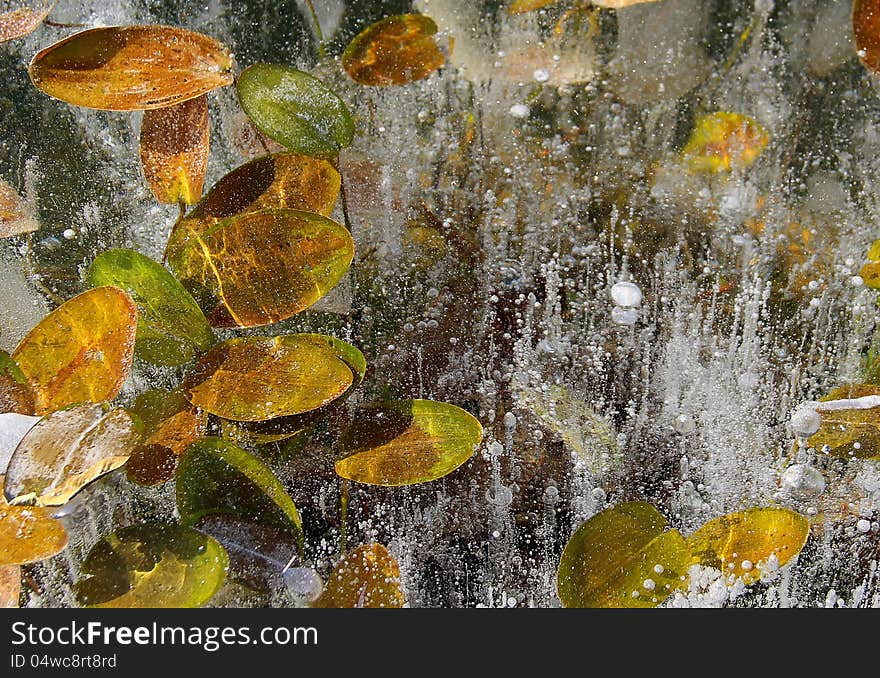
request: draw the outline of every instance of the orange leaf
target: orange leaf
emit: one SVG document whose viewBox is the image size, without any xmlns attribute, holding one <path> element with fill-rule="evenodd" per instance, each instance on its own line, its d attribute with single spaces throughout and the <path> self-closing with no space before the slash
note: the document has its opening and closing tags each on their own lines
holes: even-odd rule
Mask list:
<svg viewBox="0 0 880 678">
<path fill-rule="evenodd" d="M 404 606 L 405 598 L 400 585 L 400 571 L 397 562 L 384 546 L 376 543 L 361 546 L 346 554 L 338 563 L 328 578 L 324 591 L 311 606 L 317 608 L 400 608 Z"/>
<path fill-rule="evenodd" d="M 180 202 L 193 205 L 201 196 L 207 168 L 210 142 L 210 128 L 207 95 L 202 95 L 170 107 L 145 111 L 142 123 L 140 141 L 140 157 L 145 176 L 151 191 L 159 202 L 172 204 Z"/>
</svg>

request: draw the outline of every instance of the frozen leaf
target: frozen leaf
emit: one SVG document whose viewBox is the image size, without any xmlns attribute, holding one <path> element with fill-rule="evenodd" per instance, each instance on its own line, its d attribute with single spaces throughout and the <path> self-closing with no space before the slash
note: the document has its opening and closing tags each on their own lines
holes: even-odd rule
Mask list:
<svg viewBox="0 0 880 678">
<path fill-rule="evenodd" d="M 31 415 L 34 411 L 34 401 L 33 394 L 24 374 L 9 354 L 4 351 L 0 350 L 0 413 L 15 413 L 25 415 Z"/>
<path fill-rule="evenodd" d="M 853 0 L 852 23 L 856 46 L 860 59 L 866 68 L 875 73 L 880 72 L 880 0 Z"/>
<path fill-rule="evenodd" d="M 591 4 L 600 7 L 615 9 L 625 8 L 629 6 L 651 2 L 656 2 L 659 0 L 591 0 Z"/>
<path fill-rule="evenodd" d="M 207 424 L 207 415 L 191 405 L 180 390 L 171 392 L 156 389 L 140 394 L 130 410 L 140 421 L 143 427 L 142 436 L 143 442 L 134 449 L 126 465 L 126 472 L 129 480 L 144 485 L 157 485 L 168 481 L 174 476 L 180 457 L 191 443 L 204 435 Z"/>
<path fill-rule="evenodd" d="M 21 198 L 15 189 L 4 181 L 0 179 L 0 239 L 35 231 L 39 229 L 39 224 L 32 212 L 32 208 Z"/>
<path fill-rule="evenodd" d="M 217 416 L 236 421 L 260 421 L 307 412 L 327 404 L 345 393 L 355 381 L 351 367 L 321 335 L 295 334 L 268 338 L 264 337 L 233 338 L 215 347 L 198 362 L 194 371 L 184 379 L 183 387 L 190 402 Z"/>
<path fill-rule="evenodd" d="M 81 31 L 46 48 L 34 56 L 29 67 L 29 74 L 35 86 L 47 94 L 70 104 L 96 109 L 125 111 L 163 108 L 202 95 L 209 91 L 232 83 L 232 58 L 227 48 L 214 39 L 202 34 L 176 27 L 155 25 L 100 27 Z"/>
<path fill-rule="evenodd" d="M 438 30 L 435 22 L 429 17 L 417 14 L 406 14 L 388 17 L 367 27 L 352 40 L 342 55 L 342 66 L 353 80 L 363 85 L 374 86 L 383 86 L 407 84 L 427 77 L 444 65 L 445 57 L 434 37 Z"/>
<path fill-rule="evenodd" d="M 238 519 L 230 515 L 209 515 L 198 520 L 193 527 L 199 531 L 214 537 L 223 545 L 230 557 L 231 569 L 235 576 L 257 590 L 268 593 L 284 586 L 282 573 L 299 551 L 297 540 L 287 532 L 278 528 Z"/>
<path fill-rule="evenodd" d="M 214 437 L 207 437 L 191 445 L 180 461 L 176 481 L 177 506 L 182 521 L 191 526 L 204 516 L 219 514 L 276 527 L 295 537 L 298 543 L 302 543 L 302 523 L 295 504 L 271 469 L 264 463 L 227 440 Z"/>
<path fill-rule="evenodd" d="M 716 568 L 732 579 L 741 578 L 747 584 L 758 581 L 762 573 L 767 570 L 771 557 L 775 557 L 775 564 L 779 566 L 785 565 L 801 551 L 809 534 L 809 521 L 798 513 L 787 509 L 769 507 L 750 509 L 742 512 L 725 515 L 709 521 L 686 539 L 695 563 Z"/>
<path fill-rule="evenodd" d="M 591 607 L 612 608 L 655 607 L 681 586 L 689 564 L 689 552 L 683 537 L 678 531 L 669 528 L 666 519 L 650 504 L 643 502 L 629 502 L 616 505 L 597 514 L 581 525 L 572 536 L 562 553 L 558 573 L 558 595 L 564 607 Z"/>
<path fill-rule="evenodd" d="M 699 115 L 692 132 L 682 152 L 684 163 L 691 172 L 700 173 L 711 173 L 726 172 L 747 168 L 762 153 L 769 140 L 769 135 L 759 123 L 750 117 L 735 113 L 723 112 Z"/>
<path fill-rule="evenodd" d="M 0 472 L 5 474 L 9 461 L 18 445 L 25 436 L 42 417 L 32 416 L 9 412 L 0 414 Z"/>
<path fill-rule="evenodd" d="M 86 484 L 124 464 L 138 440 L 130 415 L 122 408 L 109 410 L 103 405 L 86 404 L 52 413 L 32 428 L 18 445 L 8 465 L 4 491 L 9 500 L 25 495 L 34 495 L 39 506 L 57 506 L 65 503 Z"/>
<path fill-rule="evenodd" d="M 41 561 L 60 553 L 68 544 L 67 534 L 61 522 L 52 518 L 49 510 L 39 507 L 10 505 L 0 502 L 0 566 L 24 564 Z"/>
<path fill-rule="evenodd" d="M 86 576 L 75 585 L 78 602 L 83 606 L 107 608 L 189 608 L 200 607 L 209 601 L 225 581 L 229 560 L 226 551 L 215 539 L 189 528 L 173 524 L 148 523 L 123 528 L 99 540 L 92 548 L 82 565 L 82 573 Z"/>
<path fill-rule="evenodd" d="M 20 565 L 6 565 L 0 566 L 0 609 L 18 608 L 21 586 L 21 572 Z"/>
<path fill-rule="evenodd" d="M 21 7 L 0 14 L 0 43 L 23 37 L 30 34 L 38 28 L 54 7 L 55 2 L 39 2 L 36 7 Z"/>
<path fill-rule="evenodd" d="M 169 264 L 182 283 L 192 292 L 214 326 L 254 327 L 278 322 L 311 306 L 337 284 L 350 266 L 354 253 L 353 241 L 345 227 L 319 214 L 287 209 L 265 209 L 221 219 L 208 231 L 200 233 L 200 223 L 183 221 L 177 230 L 181 245 L 167 252 Z"/>
<path fill-rule="evenodd" d="M 816 407 L 822 422 L 818 431 L 808 439 L 808 445 L 836 457 L 849 458 L 880 458 L 880 386 L 869 384 L 853 384 L 839 387 L 828 393 Z"/>
<path fill-rule="evenodd" d="M 166 255 L 178 251 L 197 235 L 201 236 L 212 229 L 222 219 L 267 208 L 282 208 L 312 212 L 328 217 L 333 210 L 340 191 L 340 175 L 328 161 L 288 152 L 283 152 L 262 157 L 240 166 L 220 179 L 186 217 L 176 224 L 169 238 Z"/>
<path fill-rule="evenodd" d="M 36 414 L 45 414 L 73 404 L 84 402 L 102 402 L 112 399 L 119 393 L 131 367 L 137 326 L 137 307 L 125 292 L 115 287 L 105 286 L 90 290 L 70 299 L 41 320 L 21 341 L 12 355 L 26 377 L 34 393 Z"/>
<path fill-rule="evenodd" d="M 406 601 L 400 583 L 400 571 L 397 562 L 384 546 L 376 543 L 361 546 L 347 553 L 337 564 L 329 576 L 321 596 L 310 606 L 316 608 L 403 608 Z"/>
<path fill-rule="evenodd" d="M 165 108 L 149 110 L 144 113 L 141 129 L 139 150 L 141 162 L 147 182 L 153 194 L 159 202 L 174 204 L 178 203 L 193 204 L 201 198 L 208 162 L 210 139 L 210 127 L 207 95 L 202 95 Z"/>
<path fill-rule="evenodd" d="M 482 438 L 482 428 L 478 420 L 464 410 L 451 404 L 426 400 L 408 400 L 387 402 L 362 408 L 355 413 L 353 423 L 342 435 L 338 444 L 342 457 L 335 463 L 336 473 L 343 478 L 367 484 L 397 486 L 433 481 L 449 474 L 469 459 Z"/>
<path fill-rule="evenodd" d="M 266 421 L 248 422 L 225 421 L 223 427 L 224 436 L 249 444 L 262 444 L 284 440 L 295 436 L 307 434 L 309 429 L 343 401 L 363 380 L 366 370 L 366 363 L 362 353 L 356 347 L 330 336 L 315 334 L 299 334 L 301 339 L 321 347 L 326 346 L 343 362 L 352 370 L 353 378 L 351 386 L 337 398 L 328 404 L 301 414 L 278 417 Z"/>
<path fill-rule="evenodd" d="M 509 8 L 509 12 L 512 14 L 518 14 L 530 12 L 550 6 L 558 3 L 560 0 L 513 0 Z"/>
<path fill-rule="evenodd" d="M 617 435 L 612 424 L 599 414 L 586 402 L 578 397 L 566 386 L 549 385 L 544 387 L 526 387 L 521 389 L 518 394 L 520 405 L 529 409 L 548 427 L 558 434 L 566 444 L 586 462 L 592 472 L 597 474 L 610 465 L 620 464 L 622 454 L 617 442 Z"/>
<path fill-rule="evenodd" d="M 196 352 L 207 350 L 213 342 L 213 334 L 201 310 L 186 290 L 164 267 L 138 252 L 126 249 L 111 249 L 99 255 L 92 264 L 86 277 L 87 282 L 94 286 L 110 285 L 123 289 L 137 305 L 139 313 L 135 346 L 135 354 L 153 364 L 175 366 L 188 362 Z"/>
<path fill-rule="evenodd" d="M 859 273 L 866 285 L 874 289 L 880 289 L 880 239 L 873 242 L 867 254 L 868 261 L 862 268 Z"/>
<path fill-rule="evenodd" d="M 256 64 L 242 71 L 235 82 L 242 108 L 259 131 L 291 150 L 305 155 L 317 157 L 336 157 L 341 149 L 351 145 L 354 133 L 354 125 L 350 112 L 342 100 L 323 82 L 305 72 L 290 67 L 270 64 Z"/>
</svg>

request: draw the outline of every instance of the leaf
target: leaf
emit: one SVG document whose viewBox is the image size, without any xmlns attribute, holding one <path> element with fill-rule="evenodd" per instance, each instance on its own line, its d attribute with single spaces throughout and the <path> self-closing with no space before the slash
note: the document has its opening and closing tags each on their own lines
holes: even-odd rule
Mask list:
<svg viewBox="0 0 880 678">
<path fill-rule="evenodd" d="M 690 171 L 696 173 L 711 173 L 726 172 L 747 168 L 762 153 L 770 138 L 765 129 L 755 119 L 736 113 L 716 112 L 698 116 L 690 137 L 682 152 L 682 158 Z"/>
<path fill-rule="evenodd" d="M 23 372 L 9 354 L 4 351 L 0 350 L 0 413 L 15 413 L 25 415 L 32 415 L 34 411 L 34 399 L 32 391 Z"/>
<path fill-rule="evenodd" d="M 317 334 L 298 334 L 301 339 L 322 348 L 326 347 L 352 370 L 353 380 L 349 388 L 337 398 L 328 404 L 301 414 L 278 417 L 266 421 L 246 422 L 225 421 L 223 425 L 223 435 L 245 444 L 262 444 L 286 440 L 294 436 L 307 435 L 310 429 L 320 420 L 330 414 L 331 410 L 339 405 L 363 380 L 366 370 L 366 363 L 362 353 L 355 347 L 333 337 Z"/>
<path fill-rule="evenodd" d="M 338 155 L 339 151 L 353 143 L 354 125 L 350 112 L 342 100 L 323 82 L 307 73 L 290 67 L 271 64 L 256 64 L 244 70 L 236 79 L 238 98 L 245 113 L 259 131 L 291 150 L 308 156 L 332 158 Z"/>
<path fill-rule="evenodd" d="M 216 326 L 254 327 L 278 322 L 311 306 L 337 284 L 350 266 L 354 253 L 353 240 L 343 226 L 321 215 L 289 209 L 266 209 L 222 219 L 206 233 L 181 233 L 188 240 L 184 247 L 169 253 L 169 264 L 182 283 L 191 291 L 204 309 L 208 309 L 209 320 Z M 189 228 L 185 220 L 182 227 Z"/>
<path fill-rule="evenodd" d="M 594 410 L 589 404 L 575 395 L 568 387 L 561 385 L 547 385 L 539 387 L 523 387 L 516 393 L 520 406 L 530 409 L 540 420 L 546 426 L 558 434 L 569 448 L 575 451 L 581 459 L 587 463 L 591 472 L 597 475 L 609 467 L 619 465 L 623 456 L 618 444 L 613 424 Z"/>
<path fill-rule="evenodd" d="M 469 459 L 482 438 L 482 428 L 478 420 L 464 410 L 451 404 L 426 400 L 391 401 L 365 407 L 356 412 L 353 423 L 342 435 L 338 443 L 342 457 L 335 464 L 336 474 L 346 479 L 373 485 L 398 486 L 432 481 L 449 474 Z"/>
<path fill-rule="evenodd" d="M 328 161 L 286 152 L 259 158 L 240 166 L 220 179 L 184 219 L 179 220 L 172 230 L 166 250 L 166 259 L 178 253 L 197 237 L 201 237 L 225 218 L 269 208 L 284 208 L 317 213 L 327 217 L 332 212 L 340 191 L 341 181 L 340 175 Z"/>
<path fill-rule="evenodd" d="M 180 461 L 176 481 L 177 507 L 183 523 L 191 526 L 204 516 L 217 514 L 230 515 L 240 519 L 276 527 L 295 537 L 298 543 L 302 545 L 302 523 L 296 506 L 278 479 L 268 466 L 229 441 L 220 438 L 208 437 L 190 445 Z"/>
<path fill-rule="evenodd" d="M 232 571 L 251 588 L 266 593 L 270 593 L 284 587 L 282 573 L 298 552 L 299 546 L 295 538 L 288 533 L 277 528 L 237 519 L 229 515 L 208 515 L 198 520 L 193 527 L 199 531 L 214 537 L 223 545 L 230 557 Z"/>
<path fill-rule="evenodd" d="M 104 286 L 90 290 L 68 300 L 40 321 L 22 340 L 12 355 L 26 377 L 34 393 L 35 413 L 41 415 L 80 402 L 103 402 L 113 398 L 119 393 L 131 367 L 137 326 L 137 309 L 133 301 L 121 290 L 115 287 Z"/>
<path fill-rule="evenodd" d="M 6 42 L 26 36 L 35 31 L 49 14 L 56 3 L 43 1 L 36 8 L 22 7 L 0 14 L 0 43 Z"/>
<path fill-rule="evenodd" d="M 41 561 L 60 553 L 67 546 L 68 536 L 61 522 L 52 518 L 49 510 L 41 507 L 17 506 L 0 503 L 0 566 L 17 565 Z"/>
<path fill-rule="evenodd" d="M 139 439 L 130 416 L 123 408 L 109 409 L 103 405 L 86 404 L 52 413 L 34 426 L 23 438 L 14 452 L 7 469 L 4 491 L 8 499 L 34 494 L 39 506 L 57 506 L 65 503 L 86 484 L 124 464 Z"/>
<path fill-rule="evenodd" d="M 719 569 L 732 580 L 740 577 L 747 584 L 758 581 L 762 573 L 767 570 L 771 556 L 775 556 L 779 566 L 785 565 L 801 551 L 809 534 L 809 521 L 798 513 L 787 509 L 769 507 L 752 509 L 719 517 L 709 521 L 687 538 L 687 544 L 693 555 L 693 562 Z"/>
<path fill-rule="evenodd" d="M 216 40 L 205 35 L 177 27 L 154 25 L 131 25 L 93 28 L 76 33 L 38 52 L 29 64 L 29 74 L 35 86 L 50 96 L 74 105 L 95 109 L 124 111 L 163 108 L 202 95 L 209 91 L 232 83 L 232 58 L 227 48 Z"/>
<path fill-rule="evenodd" d="M 184 379 L 183 388 L 190 402 L 212 414 L 236 421 L 263 421 L 277 417 L 301 414 L 325 405 L 345 393 L 354 382 L 352 370 L 325 341 L 315 339 L 315 335 L 293 335 L 273 337 L 252 337 L 231 339 L 213 348 L 197 364 L 194 371 Z"/>
<path fill-rule="evenodd" d="M 34 216 L 32 207 L 20 197 L 15 189 L 4 181 L 0 179 L 0 238 L 5 238 L 39 230 L 39 224 Z"/>
<path fill-rule="evenodd" d="M 91 550 L 82 565 L 82 573 L 87 575 L 75 585 L 78 602 L 83 606 L 106 608 L 189 608 L 200 607 L 209 601 L 224 583 L 229 564 L 229 558 L 225 550 L 215 539 L 189 528 L 172 524 L 148 523 L 123 528 L 99 540 Z"/>
<path fill-rule="evenodd" d="M 591 0 L 591 4 L 600 7 L 612 9 L 619 9 L 639 4 L 643 4 L 651 2 L 656 2 L 659 0 Z"/>
<path fill-rule="evenodd" d="M 137 305 L 139 314 L 134 352 L 144 360 L 157 365 L 177 366 L 189 362 L 197 351 L 206 351 L 213 342 L 213 334 L 201 310 L 188 292 L 164 267 L 138 252 L 126 249 L 111 249 L 100 254 L 93 262 L 86 276 L 86 281 L 93 286 L 111 285 L 124 289 Z"/>
<path fill-rule="evenodd" d="M 559 0 L 513 0 L 508 10 L 510 14 L 520 14 L 529 12 L 544 8 L 545 7 L 556 4 Z"/>
<path fill-rule="evenodd" d="M 9 461 L 18 445 L 25 436 L 41 418 L 17 413 L 2 413 L 0 417 L 0 472 L 5 474 Z"/>
<path fill-rule="evenodd" d="M 400 583 L 400 571 L 397 562 L 384 546 L 376 542 L 358 547 L 345 555 L 337 564 L 328 578 L 322 594 L 310 607 L 317 608 L 403 608 L 406 601 Z"/>
<path fill-rule="evenodd" d="M 853 33 L 859 58 L 866 68 L 875 73 L 880 72 L 880 0 L 854 0 L 852 17 Z"/>
<path fill-rule="evenodd" d="M 149 486 L 161 484 L 173 478 L 180 458 L 191 443 L 204 435 L 207 425 L 207 415 L 199 409 L 192 407 L 180 390 L 171 392 L 155 389 L 139 395 L 130 411 L 141 420 L 144 429 L 142 434 L 143 442 L 134 449 L 126 465 L 127 479 L 140 484 Z"/>
<path fill-rule="evenodd" d="M 558 595 L 564 607 L 633 608 L 655 607 L 683 585 L 689 563 L 689 552 L 684 538 L 677 530 L 669 529 L 665 518 L 650 504 L 643 502 L 620 503 L 597 514 L 581 525 L 571 537 L 561 556 L 558 573 Z"/>
<path fill-rule="evenodd" d="M 202 95 L 165 108 L 149 110 L 144 113 L 141 129 L 139 153 L 146 180 L 153 194 L 160 203 L 178 203 L 193 204 L 201 198 L 208 163 L 210 140 L 210 127 L 207 95 Z"/>
<path fill-rule="evenodd" d="M 869 384 L 853 384 L 839 387 L 828 393 L 815 407 L 821 418 L 821 427 L 807 442 L 809 446 L 835 457 L 846 458 L 880 458 L 880 386 Z"/>
<path fill-rule="evenodd" d="M 445 57 L 433 36 L 437 33 L 437 25 L 431 18 L 417 14 L 404 14 L 385 18 L 371 25 L 359 33 L 351 42 L 342 55 L 342 65 L 351 78 L 360 84 L 370 86 L 383 86 L 407 84 L 427 77 L 444 65 Z"/>
<path fill-rule="evenodd" d="M 21 586 L 21 569 L 19 565 L 5 565 L 0 567 L 0 609 L 18 608 Z"/>
</svg>

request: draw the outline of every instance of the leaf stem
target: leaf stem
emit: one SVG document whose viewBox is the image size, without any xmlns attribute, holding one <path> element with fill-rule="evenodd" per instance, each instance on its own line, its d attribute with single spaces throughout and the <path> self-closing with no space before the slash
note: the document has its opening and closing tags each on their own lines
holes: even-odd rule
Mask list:
<svg viewBox="0 0 880 678">
<path fill-rule="evenodd" d="M 88 26 L 86 24 L 74 23 L 69 23 L 57 22 L 47 18 L 43 19 L 43 23 L 48 26 L 59 28 L 85 28 Z"/>
<path fill-rule="evenodd" d="M 325 56 L 325 50 L 324 46 L 325 42 L 323 32 L 321 28 L 317 13 L 313 4 L 312 0 L 306 0 L 306 3 L 310 12 L 314 25 L 316 35 L 318 39 L 318 49 L 319 57 L 322 58 Z"/>
<path fill-rule="evenodd" d="M 346 550 L 347 528 L 347 524 L 349 500 L 349 481 L 346 479 L 342 479 L 341 484 L 340 511 L 340 520 L 339 547 L 340 553 L 344 554 Z"/>
</svg>

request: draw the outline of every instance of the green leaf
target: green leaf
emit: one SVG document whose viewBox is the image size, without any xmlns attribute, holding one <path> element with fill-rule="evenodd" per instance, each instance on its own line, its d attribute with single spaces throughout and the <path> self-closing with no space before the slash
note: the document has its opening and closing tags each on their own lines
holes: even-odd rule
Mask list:
<svg viewBox="0 0 880 678">
<path fill-rule="evenodd" d="M 338 283 L 349 267 L 354 255 L 353 240 L 343 225 L 317 214 L 287 209 L 265 209 L 221 219 L 208 231 L 201 233 L 197 223 L 192 231 L 187 219 L 181 222 L 180 238 L 168 253 L 168 261 L 173 271 L 207 311 L 212 325 L 220 327 L 254 327 L 278 322 L 304 310 L 316 302 Z"/>
<path fill-rule="evenodd" d="M 319 79 L 291 67 L 269 64 L 256 64 L 242 71 L 236 81 L 238 96 L 244 111 L 256 127 L 267 136 L 296 152 L 315 157 L 335 157 L 341 149 L 351 145 L 354 133 L 354 124 L 349 110 L 339 97 Z"/>
<path fill-rule="evenodd" d="M 91 550 L 82 565 L 83 578 L 75 586 L 78 602 L 84 606 L 106 608 L 187 608 L 200 607 L 209 601 L 224 583 L 229 565 L 229 558 L 224 548 L 213 538 L 189 528 L 173 524 L 148 523 L 123 528 L 99 540 Z"/>
<path fill-rule="evenodd" d="M 135 346 L 136 355 L 156 365 L 177 366 L 188 362 L 197 351 L 207 350 L 213 341 L 213 334 L 201 310 L 183 286 L 162 266 L 146 256 L 130 249 L 111 249 L 98 256 L 93 262 L 86 276 L 86 281 L 94 287 L 109 285 L 123 288 L 136 303 L 139 315 Z"/>
<path fill-rule="evenodd" d="M 372 485 L 395 486 L 428 482 L 443 477 L 457 468 L 470 458 L 482 438 L 482 428 L 478 420 L 464 410 L 451 404 L 426 400 L 389 401 L 363 408 L 355 414 L 353 423 L 342 435 L 338 443 L 342 456 L 335 464 L 337 474 L 343 478 Z"/>
<path fill-rule="evenodd" d="M 7 413 L 11 412 L 31 416 L 34 412 L 34 397 L 26 377 L 18 365 L 7 352 L 0 350 L 0 413 Z"/>
<path fill-rule="evenodd" d="M 683 586 L 690 560 L 690 552 L 682 535 L 677 530 L 667 530 L 667 521 L 653 506 L 644 502 L 630 502 L 616 505 L 597 514 L 581 525 L 572 536 L 562 553 L 558 573 L 558 595 L 564 607 L 590 607 L 611 608 L 654 607 L 662 602 L 677 589 Z"/>
<path fill-rule="evenodd" d="M 207 437 L 190 445 L 180 461 L 177 474 L 176 487 L 178 511 L 184 524 L 192 525 L 205 515 L 223 514 L 279 528 L 293 535 L 302 544 L 302 523 L 295 504 L 271 469 L 264 463 L 227 440 L 214 437 Z"/>
</svg>

